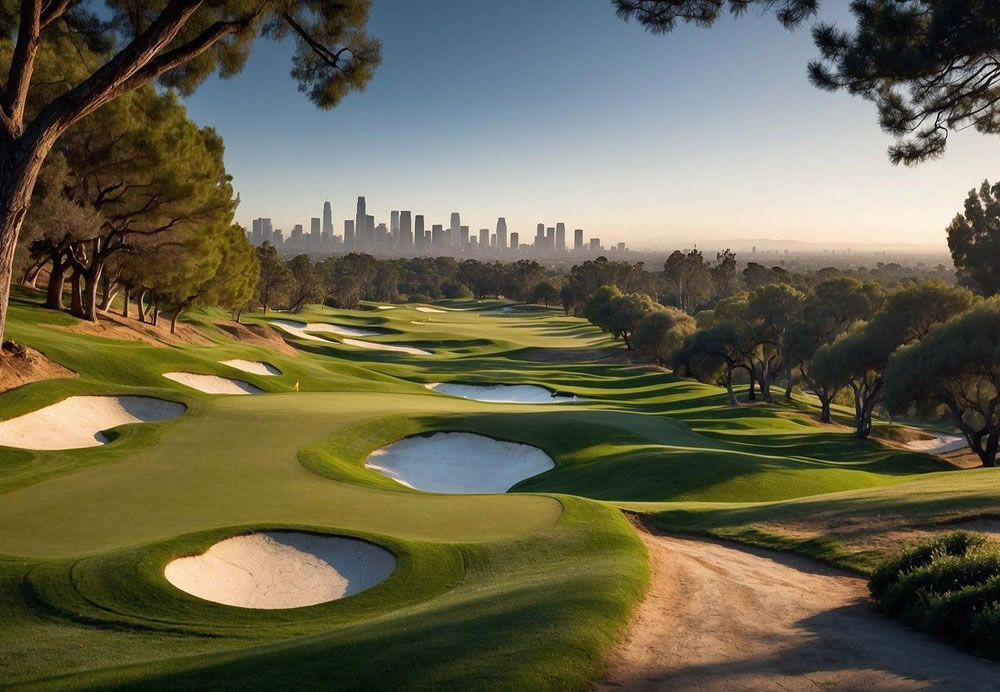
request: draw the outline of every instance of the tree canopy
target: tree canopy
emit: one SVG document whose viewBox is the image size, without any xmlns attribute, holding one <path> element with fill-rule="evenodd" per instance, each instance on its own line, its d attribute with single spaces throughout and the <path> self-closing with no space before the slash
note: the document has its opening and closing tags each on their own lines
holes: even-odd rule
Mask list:
<svg viewBox="0 0 1000 692">
<path fill-rule="evenodd" d="M 957 214 L 947 229 L 949 248 L 958 273 L 960 283 L 985 296 L 992 296 L 1000 293 L 1000 182 L 991 186 L 988 180 L 983 182 L 980 188 L 971 190 L 966 200 L 963 213 Z"/>
</svg>

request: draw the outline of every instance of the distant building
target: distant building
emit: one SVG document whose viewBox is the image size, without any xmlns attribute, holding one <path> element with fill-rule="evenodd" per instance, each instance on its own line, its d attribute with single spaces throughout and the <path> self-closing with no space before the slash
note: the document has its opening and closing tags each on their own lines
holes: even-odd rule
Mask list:
<svg viewBox="0 0 1000 692">
<path fill-rule="evenodd" d="M 390 217 L 390 232 L 392 244 L 398 244 L 400 224 L 400 212 L 397 210 L 392 210 Z"/>
<path fill-rule="evenodd" d="M 431 247 L 436 250 L 444 248 L 445 236 L 443 225 L 439 224 L 433 224 L 431 231 Z"/>
<path fill-rule="evenodd" d="M 343 238 L 345 249 L 350 250 L 354 248 L 355 242 L 355 221 L 349 219 L 344 221 L 344 238 Z"/>
<path fill-rule="evenodd" d="M 292 229 L 290 235 L 289 242 L 298 247 L 301 247 L 303 238 L 303 226 L 300 224 L 295 224 Z"/>
<path fill-rule="evenodd" d="M 574 251 L 582 251 L 584 248 L 583 229 L 575 229 L 574 234 Z"/>
<path fill-rule="evenodd" d="M 518 250 L 519 246 L 519 232 L 510 232 L 510 248 L 513 250 Z"/>
<path fill-rule="evenodd" d="M 469 242 L 469 226 L 465 225 L 460 226 L 459 239 L 459 247 L 464 249 L 468 246 Z"/>
<path fill-rule="evenodd" d="M 262 238 L 264 242 L 272 243 L 272 224 L 270 218 L 261 218 L 261 222 Z"/>
<path fill-rule="evenodd" d="M 326 201 L 323 208 L 323 233 L 328 237 L 332 237 L 333 233 L 332 208 L 330 202 Z"/>
<path fill-rule="evenodd" d="M 559 222 L 556 227 L 555 240 L 555 249 L 559 251 L 565 251 L 566 247 L 566 228 L 565 223 Z"/>
<path fill-rule="evenodd" d="M 414 246 L 419 249 L 425 247 L 426 243 L 424 223 L 424 216 L 417 214 L 414 219 Z"/>
<path fill-rule="evenodd" d="M 309 242 L 311 247 L 318 248 L 320 244 L 321 224 L 321 219 L 317 217 L 313 217 L 311 220 L 311 226 Z"/>
<path fill-rule="evenodd" d="M 626 250 L 626 246 L 625 242 L 620 242 L 617 244 L 617 248 L 619 252 L 623 252 Z"/>
<path fill-rule="evenodd" d="M 496 228 L 497 247 L 502 250 L 507 248 L 508 244 L 508 234 L 506 222 L 504 217 L 499 217 L 497 221 Z"/>
<path fill-rule="evenodd" d="M 490 232 L 488 228 L 484 228 L 479 230 L 479 237 L 478 242 L 480 250 L 489 248 L 489 240 Z"/>
<path fill-rule="evenodd" d="M 600 239 L 598 238 L 591 238 L 589 242 L 589 250 L 596 252 L 601 250 Z"/>
<path fill-rule="evenodd" d="M 549 250 L 553 249 L 555 246 L 555 227 L 546 227 L 544 247 Z"/>
<path fill-rule="evenodd" d="M 544 247 L 545 243 L 545 227 L 543 223 L 538 223 L 536 229 L 536 234 L 534 244 L 536 250 L 540 250 Z"/>
<path fill-rule="evenodd" d="M 359 196 L 357 202 L 355 222 L 355 246 L 365 246 L 368 235 L 366 208 L 366 201 L 364 196 Z"/>
<path fill-rule="evenodd" d="M 280 229 L 273 231 L 271 244 L 275 246 L 275 247 L 279 247 L 283 245 L 283 231 Z"/>
<path fill-rule="evenodd" d="M 459 212 L 452 212 L 450 217 L 449 238 L 449 245 L 454 246 L 459 242 L 461 224 Z"/>
<path fill-rule="evenodd" d="M 400 212 L 399 220 L 398 239 L 400 248 L 404 250 L 409 251 L 413 246 L 413 234 L 411 226 L 411 211 L 405 210 Z"/>
</svg>

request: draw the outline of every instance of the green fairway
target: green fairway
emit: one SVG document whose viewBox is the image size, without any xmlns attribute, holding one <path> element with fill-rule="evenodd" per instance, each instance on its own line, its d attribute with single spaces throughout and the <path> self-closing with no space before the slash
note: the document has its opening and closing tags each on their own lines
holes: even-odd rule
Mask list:
<svg viewBox="0 0 1000 692">
<path fill-rule="evenodd" d="M 855 439 L 848 431 L 815 425 L 810 402 L 727 409 L 722 390 L 614 360 L 592 360 L 615 342 L 582 320 L 534 306 L 504 312 L 496 301 L 441 301 L 435 314 L 404 304 L 388 310 L 341 311 L 316 306 L 298 315 L 250 315 L 246 321 L 264 326 L 273 318 L 327 323 L 379 332 L 362 340 L 427 349 L 429 356 L 357 348 L 326 331 L 309 340 L 280 332 L 299 355 L 234 341 L 215 326 L 225 315 L 195 311 L 186 319 L 208 342 L 168 346 L 110 340 L 69 331 L 74 319 L 36 307 L 37 296 L 22 291 L 12 305 L 10 335 L 78 373 L 79 377 L 38 382 L 0 394 L 0 418 L 11 418 L 80 393 L 141 394 L 183 402 L 189 410 L 176 420 L 120 427 L 99 447 L 45 453 L 0 447 L 0 637 L 0 683 L 33 687 L 179 686 L 282 687 L 293 674 L 297 685 L 321 686 L 334 674 L 341 687 L 579 688 L 599 674 L 603 655 L 619 636 L 649 577 L 644 549 L 622 514 L 604 499 L 650 515 L 662 527 L 763 541 L 767 528 L 806 513 L 920 511 L 954 500 L 992 494 L 990 473 L 955 473 L 935 458 Z M 214 604 L 181 593 L 163 579 L 163 567 L 171 558 L 201 552 L 223 537 L 260 528 L 293 528 L 362 536 L 394 551 L 399 567 L 388 580 L 354 597 L 302 609 L 256 612 Z M 363 466 L 369 453 L 401 438 L 434 431 L 467 431 L 541 447 L 557 466 L 499 495 L 443 495 L 413 491 Z M 579 398 L 576 402 L 540 405 L 483 403 L 432 392 L 424 384 L 441 382 L 538 384 Z M 206 395 L 161 377 L 171 370 L 240 378 L 264 390 L 263 394 L 239 397 Z M 273 363 L 283 374 L 272 378 L 235 370 L 219 363 L 234 358 Z"/>
</svg>

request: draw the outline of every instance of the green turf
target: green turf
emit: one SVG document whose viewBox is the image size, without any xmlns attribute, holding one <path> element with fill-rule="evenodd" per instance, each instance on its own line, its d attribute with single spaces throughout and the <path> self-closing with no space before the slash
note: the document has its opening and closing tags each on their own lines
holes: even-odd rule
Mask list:
<svg viewBox="0 0 1000 692">
<path fill-rule="evenodd" d="M 79 373 L 79 378 L 34 383 L 0 395 L 0 418 L 12 417 L 79 393 L 145 394 L 184 402 L 189 410 L 176 420 L 118 428 L 107 446 L 41 453 L 0 447 L 0 556 L 0 684 L 62 687 L 312 687 L 502 689 L 581 688 L 599 674 L 602 656 L 621 633 L 629 611 L 644 591 L 649 571 L 641 544 L 619 511 L 598 499 L 623 503 L 669 528 L 727 535 L 760 543 L 778 540 L 755 524 L 781 521 L 799 511 L 850 511 L 866 502 L 903 506 L 909 487 L 943 488 L 957 476 L 934 458 L 853 439 L 849 432 L 816 426 L 813 403 L 799 396 L 790 405 L 726 407 L 722 390 L 613 360 L 566 362 L 565 353 L 604 350 L 615 343 L 583 321 L 534 305 L 505 312 L 498 301 L 440 301 L 444 313 L 419 312 L 414 306 L 346 311 L 315 306 L 300 315 L 247 315 L 246 321 L 263 325 L 277 317 L 380 330 L 372 341 L 418 346 L 433 352 L 423 357 L 355 348 L 326 333 L 322 343 L 285 335 L 298 356 L 235 342 L 215 326 L 226 315 L 195 310 L 183 319 L 209 337 L 211 345 L 158 346 L 84 336 L 66 329 L 74 319 L 38 308 L 38 295 L 19 290 L 12 304 L 9 335 Z M 400 567 L 386 583 L 343 601 L 290 611 L 256 612 L 216 605 L 182 594 L 164 581 L 161 568 L 171 557 L 198 552 L 223 536 L 262 527 L 290 527 L 363 536 L 395 551 Z M 368 453 L 407 435 L 458 429 L 536 445 L 551 455 L 557 466 L 501 495 L 439 495 L 413 491 L 363 467 Z M 574 404 L 529 406 L 481 403 L 430 392 L 424 385 L 437 381 L 535 383 L 582 398 Z M 267 392 L 238 398 L 206 395 L 161 377 L 172 370 L 238 377 Z M 230 358 L 268 361 L 283 370 L 280 377 L 257 377 L 220 364 Z M 798 549 L 846 564 L 830 544 Z"/>
</svg>

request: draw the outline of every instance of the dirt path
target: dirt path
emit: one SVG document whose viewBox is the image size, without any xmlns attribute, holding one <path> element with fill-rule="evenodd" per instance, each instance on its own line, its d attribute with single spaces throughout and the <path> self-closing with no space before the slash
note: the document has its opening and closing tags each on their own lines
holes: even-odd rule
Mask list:
<svg viewBox="0 0 1000 692">
<path fill-rule="evenodd" d="M 606 678 L 595 687 L 600 690 L 717 689 L 728 690 L 801 689 L 872 690 L 927 689 L 977 690 L 1000 689 L 1000 665 L 969 656 L 874 613 L 867 602 L 864 580 L 795 556 L 730 546 L 714 542 L 655 535 L 639 530 L 651 557 L 652 581 L 649 593 L 637 609 L 627 638 L 612 654 Z"/>
</svg>

